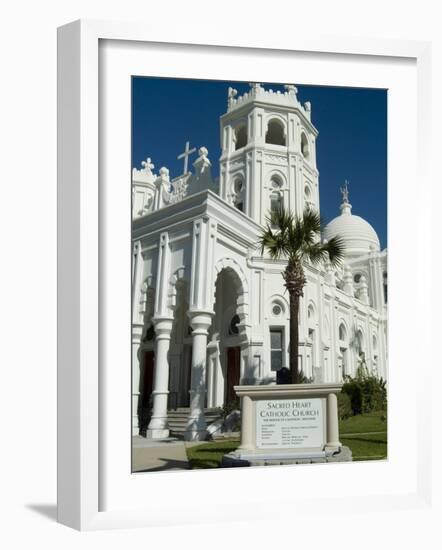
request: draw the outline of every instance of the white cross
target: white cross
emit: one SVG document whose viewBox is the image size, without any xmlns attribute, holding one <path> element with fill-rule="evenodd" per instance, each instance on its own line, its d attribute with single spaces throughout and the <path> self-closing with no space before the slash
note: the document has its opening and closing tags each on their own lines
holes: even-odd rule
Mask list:
<svg viewBox="0 0 442 550">
<path fill-rule="evenodd" d="M 190 144 L 188 140 L 185 147 L 185 151 L 176 158 L 180 159 L 184 158 L 184 174 L 187 174 L 188 168 L 188 158 L 192 153 L 196 151 L 196 148 L 189 149 Z"/>
</svg>

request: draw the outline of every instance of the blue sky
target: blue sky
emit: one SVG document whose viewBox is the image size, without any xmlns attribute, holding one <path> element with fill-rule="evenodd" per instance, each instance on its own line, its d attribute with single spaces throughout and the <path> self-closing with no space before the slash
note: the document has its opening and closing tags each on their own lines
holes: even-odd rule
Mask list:
<svg viewBox="0 0 442 550">
<path fill-rule="evenodd" d="M 345 179 L 349 180 L 350 201 L 353 206 L 353 214 L 361 216 L 371 223 L 379 235 L 382 249 L 387 246 L 387 90 L 298 85 L 298 100 L 312 102 L 312 121 L 319 132 L 317 143 L 317 162 L 319 173 L 321 215 L 326 222 L 338 215 L 341 198 L 339 190 Z M 219 175 L 220 138 L 219 117 L 225 112 L 227 104 L 227 88 L 232 85 L 240 94 L 249 89 L 248 83 L 198 80 L 133 77 L 132 82 L 132 165 L 140 169 L 141 161 L 150 156 L 157 172 L 161 166 L 169 167 L 171 178 L 183 173 L 183 161 L 176 158 L 184 150 L 185 142 L 190 141 L 191 147 L 208 147 L 214 177 Z M 282 89 L 278 84 L 265 84 L 265 88 Z M 196 158 L 195 154 L 189 159 L 189 167 Z"/>
</svg>

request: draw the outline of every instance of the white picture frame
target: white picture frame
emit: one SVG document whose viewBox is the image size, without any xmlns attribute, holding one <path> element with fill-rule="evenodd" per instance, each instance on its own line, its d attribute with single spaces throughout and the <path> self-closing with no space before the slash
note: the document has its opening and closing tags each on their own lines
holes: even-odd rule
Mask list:
<svg viewBox="0 0 442 550">
<path fill-rule="evenodd" d="M 130 492 L 122 488 L 110 507 L 105 504 L 103 485 L 109 483 L 109 473 L 122 466 L 120 461 L 105 462 L 110 452 L 102 422 L 113 389 L 102 384 L 103 367 L 100 340 L 102 336 L 102 306 L 107 296 L 102 284 L 102 232 L 105 227 L 100 221 L 103 210 L 115 204 L 116 197 L 103 204 L 100 183 L 100 114 L 104 108 L 100 103 L 100 45 L 106 42 L 153 47 L 155 56 L 162 42 L 172 52 L 196 48 L 209 58 L 215 50 L 227 49 L 230 56 L 242 55 L 246 51 L 281 55 L 296 52 L 318 56 L 335 56 L 344 61 L 351 58 L 360 63 L 371 58 L 392 63 L 406 59 L 416 66 L 417 102 L 409 108 L 417 114 L 417 145 L 412 141 L 413 155 L 418 163 L 422 201 L 416 205 L 419 234 L 425 234 L 430 220 L 431 190 L 428 169 L 430 104 L 427 85 L 430 78 L 430 44 L 423 42 L 368 40 L 346 37 L 308 39 L 283 36 L 275 37 L 270 48 L 262 40 L 238 39 L 237 43 L 204 40 L 204 44 L 189 40 L 184 33 L 170 37 L 159 28 L 155 33 L 145 31 L 143 25 L 95 21 L 78 21 L 60 28 L 58 36 L 58 341 L 58 522 L 80 530 L 196 523 L 207 521 L 228 521 L 277 517 L 277 513 L 266 510 L 265 502 L 277 499 L 304 514 L 297 497 L 273 485 L 282 472 L 286 478 L 296 476 L 294 469 L 267 468 L 252 472 L 202 472 L 157 474 L 149 479 L 151 493 L 157 497 L 157 501 L 140 507 L 130 496 Z M 410 390 L 412 435 L 401 430 L 399 412 L 404 403 L 393 390 L 393 407 L 389 417 L 390 426 L 389 445 L 410 445 L 409 452 L 414 456 L 395 481 L 400 484 L 401 476 L 414 472 L 410 486 L 400 490 L 354 494 L 348 491 L 331 497 L 319 487 L 312 488 L 311 497 L 316 513 L 324 513 L 336 500 L 345 515 L 352 506 L 368 512 L 374 510 L 427 509 L 431 500 L 431 445 L 429 396 L 424 392 L 428 379 L 423 377 L 404 387 Z M 422 283 L 416 296 L 410 298 L 410 310 L 425 316 L 431 309 L 431 288 L 429 251 L 422 247 L 417 262 L 397 285 L 396 295 L 418 276 Z M 221 480 L 221 475 L 230 474 L 233 483 L 256 488 L 257 479 L 262 480 L 262 488 L 238 497 L 238 502 L 217 509 L 216 519 L 207 506 L 204 484 L 212 479 Z M 176 486 L 188 475 L 196 487 L 193 495 L 186 492 L 185 503 L 172 503 L 162 495 L 162 487 L 168 487 L 172 479 Z M 339 465 L 317 469 L 318 485 L 326 483 L 331 471 L 338 472 Z M 413 356 L 407 358 L 399 354 L 398 358 L 404 360 L 404 372 L 412 374 Z M 404 219 L 398 213 L 393 230 L 393 237 L 404 227 Z M 429 359 L 429 334 L 420 339 Z M 130 447 L 130 411 L 127 418 L 128 440 L 119 442 Z M 368 470 L 374 475 L 382 471 L 383 465 L 371 465 Z M 353 469 L 354 480 L 362 476 L 362 470 Z M 394 476 L 396 466 L 392 461 L 389 474 Z M 397 255 L 405 253 L 397 242 Z M 133 476 L 130 485 L 142 483 Z M 284 512 L 278 509 L 278 518 L 284 518 Z M 404 198 L 405 211 L 410 203 Z M 197 70 L 185 76 L 195 77 Z"/>
</svg>

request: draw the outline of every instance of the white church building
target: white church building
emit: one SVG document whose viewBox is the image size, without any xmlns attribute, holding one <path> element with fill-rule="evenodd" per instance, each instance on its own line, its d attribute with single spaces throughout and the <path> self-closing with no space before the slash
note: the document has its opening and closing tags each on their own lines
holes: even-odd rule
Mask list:
<svg viewBox="0 0 442 550">
<path fill-rule="evenodd" d="M 207 433 L 205 411 L 228 403 L 235 398 L 234 384 L 275 384 L 277 370 L 289 366 L 289 303 L 282 276 L 285 262 L 271 260 L 257 248 L 258 237 L 269 211 L 282 206 L 301 216 L 307 206 L 320 211 L 319 177 L 316 162 L 316 142 L 318 131 L 311 122 L 311 104 L 298 102 L 296 86 L 286 84 L 284 92 L 266 90 L 261 84 L 251 84 L 248 92 L 241 96 L 231 87 L 228 91 L 227 112 L 220 117 L 221 153 L 218 179 L 213 179 L 207 148 L 199 148 L 192 170 L 188 170 L 189 144 L 183 154 L 185 172 L 173 178 L 164 166 L 156 174 L 149 158 L 140 170 L 133 168 L 133 278 L 132 283 L 133 317 L 132 335 L 133 433 L 139 434 L 141 407 L 152 407 L 145 437 L 156 439 L 169 436 L 168 415 L 175 409 L 189 409 L 185 437 L 189 440 L 205 439 Z M 345 257 L 342 267 L 304 265 L 307 280 L 300 306 L 299 358 L 303 373 L 317 383 L 342 381 L 345 374 L 353 375 L 360 364 L 386 380 L 387 373 L 387 250 L 381 250 L 377 234 L 369 223 L 353 213 L 345 185 L 340 212 L 326 227 L 323 237 L 341 236 L 345 242 Z"/>
</svg>

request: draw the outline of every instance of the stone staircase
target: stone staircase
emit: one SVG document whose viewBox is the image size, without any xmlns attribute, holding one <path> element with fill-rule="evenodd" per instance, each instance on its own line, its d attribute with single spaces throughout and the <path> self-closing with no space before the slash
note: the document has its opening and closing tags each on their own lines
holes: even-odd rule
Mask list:
<svg viewBox="0 0 442 550">
<path fill-rule="evenodd" d="M 170 434 L 173 437 L 183 439 L 189 413 L 189 408 L 179 408 L 168 411 L 168 419 Z M 205 408 L 205 415 L 207 426 L 219 419 L 221 415 L 219 409 L 215 409 Z"/>
</svg>

